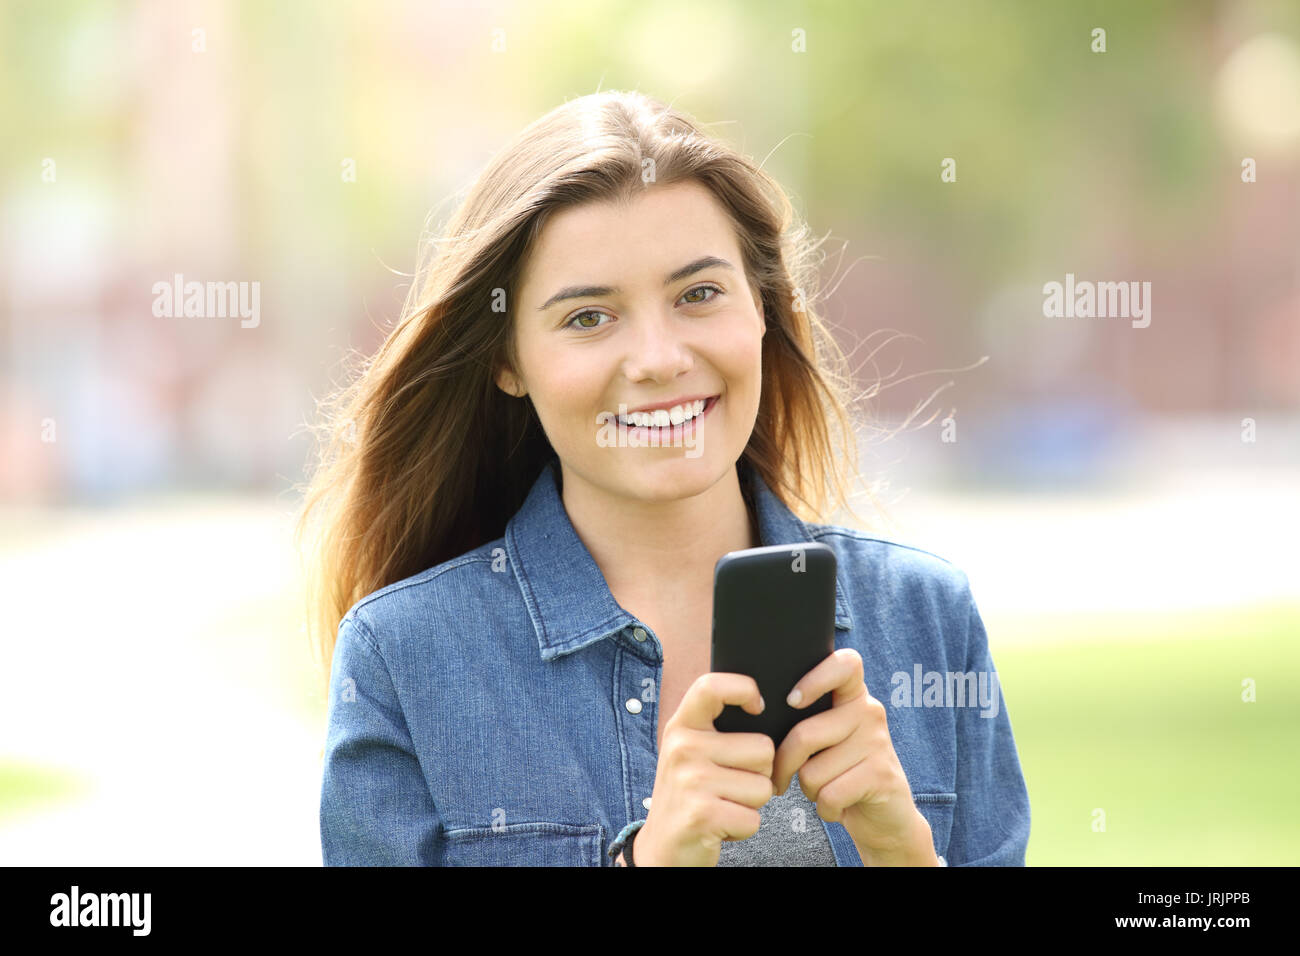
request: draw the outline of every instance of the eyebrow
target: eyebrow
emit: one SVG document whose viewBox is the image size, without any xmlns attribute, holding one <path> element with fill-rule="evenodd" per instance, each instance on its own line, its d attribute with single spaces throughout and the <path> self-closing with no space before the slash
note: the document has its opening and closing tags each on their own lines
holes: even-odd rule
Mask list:
<svg viewBox="0 0 1300 956">
<path fill-rule="evenodd" d="M 607 286 L 571 286 L 562 289 L 549 298 L 537 311 L 544 311 L 560 301 L 571 299 L 612 295 L 621 293 L 618 288 Z M 695 273 L 712 267 L 716 267 L 735 271 L 735 267 L 725 259 L 711 255 L 702 257 L 676 270 L 665 278 L 663 285 L 667 286 Z"/>
</svg>

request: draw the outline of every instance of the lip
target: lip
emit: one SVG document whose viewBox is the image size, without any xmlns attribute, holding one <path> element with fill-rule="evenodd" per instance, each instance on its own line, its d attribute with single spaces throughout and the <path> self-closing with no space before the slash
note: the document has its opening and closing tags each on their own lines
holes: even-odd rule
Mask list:
<svg viewBox="0 0 1300 956">
<path fill-rule="evenodd" d="M 650 404 L 627 409 L 627 414 L 660 410 L 669 410 L 676 406 L 699 400 L 709 400 L 718 397 L 717 394 L 704 393 L 654 404 Z"/>
<path fill-rule="evenodd" d="M 699 423 L 710 416 L 712 411 L 721 400 L 721 395 L 705 398 L 705 405 L 701 413 L 693 418 L 677 425 L 661 426 L 639 426 L 628 424 L 619 426 L 637 434 L 644 439 L 655 432 L 669 436 L 674 440 L 684 437 L 688 433 L 694 433 Z"/>
</svg>

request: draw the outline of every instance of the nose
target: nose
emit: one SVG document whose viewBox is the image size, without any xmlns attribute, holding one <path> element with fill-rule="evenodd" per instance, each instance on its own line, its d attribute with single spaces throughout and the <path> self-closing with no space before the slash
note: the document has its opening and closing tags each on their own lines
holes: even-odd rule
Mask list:
<svg viewBox="0 0 1300 956">
<path fill-rule="evenodd" d="M 693 354 L 679 320 L 671 314 L 647 314 L 634 320 L 637 334 L 628 337 L 631 351 L 624 360 L 625 374 L 629 381 L 649 381 L 668 383 L 693 367 Z"/>
</svg>

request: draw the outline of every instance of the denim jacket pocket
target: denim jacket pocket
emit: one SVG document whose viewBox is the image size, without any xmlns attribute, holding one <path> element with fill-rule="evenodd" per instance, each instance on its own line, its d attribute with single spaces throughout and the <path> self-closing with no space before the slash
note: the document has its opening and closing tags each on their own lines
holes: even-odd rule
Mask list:
<svg viewBox="0 0 1300 956">
<path fill-rule="evenodd" d="M 541 822 L 511 824 L 500 826 L 463 827 L 444 831 L 445 843 L 444 866 L 510 866 L 585 867 L 602 865 L 601 853 L 605 838 L 605 829 L 601 824 L 579 825 Z"/>
<path fill-rule="evenodd" d="M 956 792 L 913 793 L 914 805 L 930 825 L 936 854 L 943 857 L 946 853 L 951 833 L 957 799 Z"/>
</svg>

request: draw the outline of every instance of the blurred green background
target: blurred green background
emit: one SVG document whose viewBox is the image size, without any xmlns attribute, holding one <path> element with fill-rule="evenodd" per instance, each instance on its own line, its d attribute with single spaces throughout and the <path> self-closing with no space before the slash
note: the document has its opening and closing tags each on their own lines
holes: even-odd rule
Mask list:
<svg viewBox="0 0 1300 956">
<path fill-rule="evenodd" d="M 1294 606 L 1252 606 L 1205 614 L 1128 615 L 1096 616 L 1088 625 L 1098 639 L 1060 646 L 1064 636 L 1053 620 L 1038 621 L 1034 628 L 1051 628 L 1052 642 L 1000 651 L 997 660 L 1031 799 L 1032 829 L 1028 865 L 1295 865 L 1300 856 L 1296 828 L 1287 821 L 1295 802 L 1297 729 L 1300 725 L 1300 698 L 1293 692 L 1300 678 L 1300 610 Z M 1243 702 L 1244 680 L 1253 681 L 1254 703 Z"/>
<path fill-rule="evenodd" d="M 0 582 L 10 619 L 0 649 L 0 862 L 45 864 L 320 864 L 318 805 L 325 700 L 301 624 L 301 574 L 289 534 L 310 449 L 304 427 L 350 351 L 371 353 L 398 315 L 422 232 L 435 232 L 489 158 L 530 121 L 566 100 L 601 89 L 639 89 L 683 109 L 765 165 L 825 243 L 824 312 L 855 366 L 859 386 L 885 385 L 863 410 L 863 472 L 887 485 L 872 528 L 947 557 L 969 574 L 998 667 L 1032 800 L 1029 864 L 1295 864 L 1300 610 L 1300 59 L 1300 7 L 1288 2 L 577 3 L 10 2 L 0 17 Z M 1152 282 L 1152 321 L 1043 317 L 1043 285 L 1069 274 L 1088 280 Z M 260 321 L 154 317 L 152 285 L 180 273 L 187 279 L 260 282 Z"/>
</svg>

